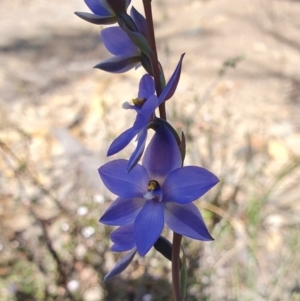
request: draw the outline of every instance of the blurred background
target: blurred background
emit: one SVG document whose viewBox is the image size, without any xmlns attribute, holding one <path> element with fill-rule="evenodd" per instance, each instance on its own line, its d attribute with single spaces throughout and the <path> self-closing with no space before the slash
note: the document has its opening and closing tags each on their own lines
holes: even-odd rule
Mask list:
<svg viewBox="0 0 300 301">
<path fill-rule="evenodd" d="M 206 167 L 220 177 L 220 183 L 205 196 L 196 202 L 206 221 L 215 241 L 205 243 L 185 238 L 183 242 L 188 261 L 188 301 L 261 301 L 300 301 L 300 293 L 300 79 L 300 1 L 284 0 L 153 0 L 153 5 L 159 60 L 164 68 L 167 80 L 173 71 L 182 52 L 186 52 L 181 79 L 175 95 L 167 104 L 168 119 L 179 132 L 184 131 L 187 138 L 187 154 L 186 163 Z M 123 74 L 115 75 L 91 68 L 110 55 L 102 45 L 99 37 L 100 27 L 85 22 L 74 15 L 73 11 L 89 11 L 82 0 L 65 1 L 27 0 L 1 0 L 0 5 L 0 240 L 0 301 L 66 300 L 83 301 L 172 301 L 170 263 L 154 250 L 150 251 L 145 258 L 137 257 L 125 273 L 103 284 L 103 277 L 113 266 L 120 256 L 109 251 L 111 245 L 108 235 L 114 229 L 98 224 L 98 219 L 114 198 L 103 186 L 97 174 L 97 168 L 107 160 L 106 151 L 113 139 L 132 124 L 134 113 L 122 110 L 122 103 L 136 97 L 138 82 L 144 71 L 140 69 Z M 113 158 L 128 157 L 133 144 Z M 133 5 L 143 14 L 141 0 L 132 0 Z M 171 234 L 166 229 L 165 236 L 171 239 Z"/>
</svg>

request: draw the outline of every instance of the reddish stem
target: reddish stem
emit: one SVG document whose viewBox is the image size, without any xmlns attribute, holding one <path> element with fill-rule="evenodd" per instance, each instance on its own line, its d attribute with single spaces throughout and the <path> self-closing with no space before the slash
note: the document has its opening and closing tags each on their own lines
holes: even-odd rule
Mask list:
<svg viewBox="0 0 300 301">
<path fill-rule="evenodd" d="M 179 275 L 180 271 L 180 248 L 181 244 L 182 236 L 174 232 L 173 235 L 172 257 L 172 278 L 173 290 L 175 301 L 182 301 L 182 299 L 180 289 L 180 279 Z"/>
<path fill-rule="evenodd" d="M 143 4 L 144 8 L 148 33 L 147 31 L 148 36 L 147 39 L 150 46 L 153 52 L 151 57 L 150 58 L 153 75 L 154 79 L 156 92 L 158 97 L 161 94 L 162 90 L 160 79 L 160 73 L 158 59 L 157 53 L 155 36 L 154 29 L 152 13 L 151 0 L 143 0 Z M 166 120 L 166 113 L 165 102 L 163 102 L 159 107 L 160 117 L 165 120 Z"/>
</svg>

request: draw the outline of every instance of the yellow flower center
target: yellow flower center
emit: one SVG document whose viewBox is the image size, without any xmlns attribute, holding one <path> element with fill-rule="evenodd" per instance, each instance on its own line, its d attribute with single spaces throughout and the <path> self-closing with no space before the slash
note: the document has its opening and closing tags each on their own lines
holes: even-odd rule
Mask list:
<svg viewBox="0 0 300 301">
<path fill-rule="evenodd" d="M 157 201 L 161 202 L 162 200 L 162 191 L 158 182 L 154 180 L 150 180 L 148 184 L 148 189 L 146 193 L 142 196 L 147 200 Z"/>
<path fill-rule="evenodd" d="M 144 98 L 134 98 L 136 99 L 132 99 L 133 104 L 136 106 L 140 107 L 145 103 L 146 99 Z"/>
</svg>

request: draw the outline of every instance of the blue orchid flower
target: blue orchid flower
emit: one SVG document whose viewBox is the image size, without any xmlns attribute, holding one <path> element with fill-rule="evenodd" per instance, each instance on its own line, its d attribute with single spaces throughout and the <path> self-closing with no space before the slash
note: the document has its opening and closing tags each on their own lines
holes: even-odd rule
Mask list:
<svg viewBox="0 0 300 301">
<path fill-rule="evenodd" d="M 128 164 L 128 172 L 137 164 L 143 153 L 147 136 L 147 126 L 157 107 L 163 102 L 171 98 L 174 94 L 179 81 L 184 53 L 180 59 L 178 64 L 174 72 L 166 86 L 159 97 L 154 95 L 155 91 L 154 82 L 150 75 L 144 75 L 140 81 L 138 94 L 137 98 L 133 100 L 134 106 L 127 103 L 123 104 L 123 108 L 128 109 L 132 109 L 136 111 L 137 115 L 133 126 L 125 131 L 115 139 L 109 147 L 107 155 L 110 156 L 117 153 L 127 146 L 132 139 L 137 135 L 137 144 L 136 148 L 130 157 Z"/>
<path fill-rule="evenodd" d="M 100 25 L 109 24 L 113 24 L 117 22 L 117 15 L 121 13 L 126 11 L 131 1 L 132 0 L 84 0 L 86 4 L 92 12 L 94 14 L 83 12 L 75 12 L 75 14 L 84 20 L 94 24 Z"/>
<path fill-rule="evenodd" d="M 105 46 L 110 53 L 114 55 L 114 56 L 97 64 L 94 68 L 113 73 L 123 73 L 135 67 L 140 64 L 141 58 L 141 52 L 138 47 L 134 44 L 128 36 L 121 28 L 116 26 L 106 28 L 101 31 L 101 38 Z"/>
<path fill-rule="evenodd" d="M 151 73 L 150 62 L 146 55 L 150 55 L 152 51 L 149 46 L 145 37 L 147 36 L 147 27 L 145 18 L 132 6 L 131 12 L 131 16 L 135 29 L 134 31 L 129 29 L 124 22 L 121 27 L 115 26 L 103 29 L 100 34 L 102 40 L 104 45 L 110 53 L 114 55 L 114 56 L 97 64 L 94 68 L 113 73 L 123 73 L 142 64 L 148 73 Z"/>
<path fill-rule="evenodd" d="M 156 131 L 145 152 L 142 165 L 137 164 L 131 172 L 127 172 L 128 161 L 122 159 L 109 162 L 98 169 L 99 174 L 106 187 L 113 193 L 119 196 L 106 211 L 100 219 L 101 223 L 116 226 L 122 226 L 133 224 L 133 235 L 138 252 L 141 256 L 145 255 L 158 239 L 165 223 L 172 231 L 191 238 L 206 241 L 213 240 L 207 229 L 200 212 L 192 202 L 196 200 L 204 194 L 218 182 L 218 178 L 206 169 L 194 166 L 181 167 L 182 162 L 180 152 L 176 140 L 167 127 L 161 126 Z"/>
</svg>

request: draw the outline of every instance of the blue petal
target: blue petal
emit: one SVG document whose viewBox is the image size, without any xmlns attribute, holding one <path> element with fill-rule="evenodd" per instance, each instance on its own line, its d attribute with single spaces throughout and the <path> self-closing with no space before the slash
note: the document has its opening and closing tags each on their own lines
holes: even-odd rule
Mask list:
<svg viewBox="0 0 300 301">
<path fill-rule="evenodd" d="M 144 167 L 140 165 L 136 165 L 136 166 L 129 174 L 127 171 L 128 160 L 121 159 L 109 162 L 105 164 L 98 169 L 99 174 L 105 186 L 113 193 L 124 198 L 130 199 L 133 198 L 138 198 L 142 197 L 146 190 L 148 186 L 149 178 L 148 174 Z"/>
<path fill-rule="evenodd" d="M 82 19 L 93 24 L 99 25 L 103 25 L 112 24 L 116 23 L 116 18 L 111 16 L 105 17 L 100 16 L 89 13 L 83 12 L 75 12 L 76 15 Z"/>
<path fill-rule="evenodd" d="M 93 67 L 101 70 L 113 73 L 123 73 L 135 67 L 140 61 L 140 57 L 137 56 L 133 57 L 119 56 L 115 56 L 100 63 Z"/>
<path fill-rule="evenodd" d="M 134 129 L 135 128 L 130 128 L 117 137 L 112 143 L 109 148 L 107 154 L 107 156 L 110 156 L 120 151 L 128 145 L 129 143 L 133 138 L 133 137 L 137 135 L 139 131 Z"/>
<path fill-rule="evenodd" d="M 155 111 L 155 110 L 158 106 L 158 98 L 154 95 L 153 95 L 149 97 L 143 105 L 141 109 L 139 110 L 135 121 L 133 127 L 140 130 L 148 124 L 151 116 Z"/>
<path fill-rule="evenodd" d="M 103 0 L 84 0 L 86 4 L 93 13 L 97 15 L 105 17 L 110 16 L 111 16 L 111 13 L 102 5 Z"/>
<path fill-rule="evenodd" d="M 171 98 L 175 92 L 176 89 L 180 78 L 181 73 L 182 61 L 185 54 L 182 54 L 178 64 L 175 70 L 167 84 L 163 90 L 159 97 L 159 104 L 163 103 L 162 102 Z"/>
<path fill-rule="evenodd" d="M 138 137 L 138 141 L 136 149 L 134 151 L 130 157 L 128 164 L 128 172 L 137 164 L 142 155 L 143 154 L 146 142 L 147 134 L 147 128 L 145 128 L 139 133 Z"/>
<path fill-rule="evenodd" d="M 179 205 L 175 203 L 169 203 L 171 202 L 165 204 L 165 217 L 166 223 L 171 230 L 179 234 L 195 239 L 205 241 L 209 241 L 214 240 L 209 233 L 208 230 L 198 209 L 194 204 Z"/>
<path fill-rule="evenodd" d="M 155 87 L 153 78 L 150 75 L 146 74 L 141 78 L 139 85 L 139 89 L 138 96 L 139 99 L 143 98 L 147 99 L 151 96 L 155 94 Z"/>
<path fill-rule="evenodd" d="M 101 37 L 103 42 L 105 46 L 109 52 L 116 56 L 138 56 L 140 52 L 139 51 L 138 49 L 128 37 L 124 31 L 119 27 L 117 26 L 112 26 L 114 27 L 109 27 L 102 30 L 101 33 Z"/>
<path fill-rule="evenodd" d="M 164 193 L 163 200 L 165 202 L 175 202 L 181 204 L 186 204 L 196 200 L 204 194 L 215 185 L 219 182 L 218 178 L 213 174 L 207 170 L 203 168 L 194 166 L 189 166 L 185 167 L 179 168 L 170 173 L 163 184 L 162 188 Z"/>
<path fill-rule="evenodd" d="M 116 199 L 104 213 L 102 216 L 99 221 L 104 224 L 108 225 L 117 226 L 122 226 L 131 223 L 133 223 L 137 215 L 144 204 L 145 200 L 143 198 L 125 199 L 120 197 Z"/>
<path fill-rule="evenodd" d="M 137 27 L 139 33 L 146 37 L 147 35 L 147 27 L 146 20 L 143 15 L 141 15 L 133 6 L 130 12 L 130 13 L 130 14 L 134 22 Z"/>
<path fill-rule="evenodd" d="M 106 281 L 119 274 L 125 270 L 131 262 L 133 259 L 136 253 L 136 248 L 134 248 L 134 249 L 125 255 L 114 267 L 104 278 L 104 281 Z"/>
<path fill-rule="evenodd" d="M 155 180 L 162 184 L 169 173 L 181 166 L 181 158 L 180 151 L 175 138 L 168 128 L 164 126 L 160 126 L 156 131 L 145 152 L 142 164 L 147 170 L 151 179 Z"/>
<path fill-rule="evenodd" d="M 127 251 L 132 249 L 136 246 L 135 242 L 134 233 L 134 227 L 133 223 L 128 225 L 120 227 L 118 229 L 111 233 L 110 237 L 114 244 L 111 249 L 111 251 L 120 252 Z"/>
<path fill-rule="evenodd" d="M 164 204 L 161 202 L 147 201 L 142 209 L 136 218 L 134 225 L 134 229 L 135 237 L 138 253 L 142 256 L 144 256 L 154 244 L 160 235 L 162 231 L 164 224 Z"/>
</svg>

